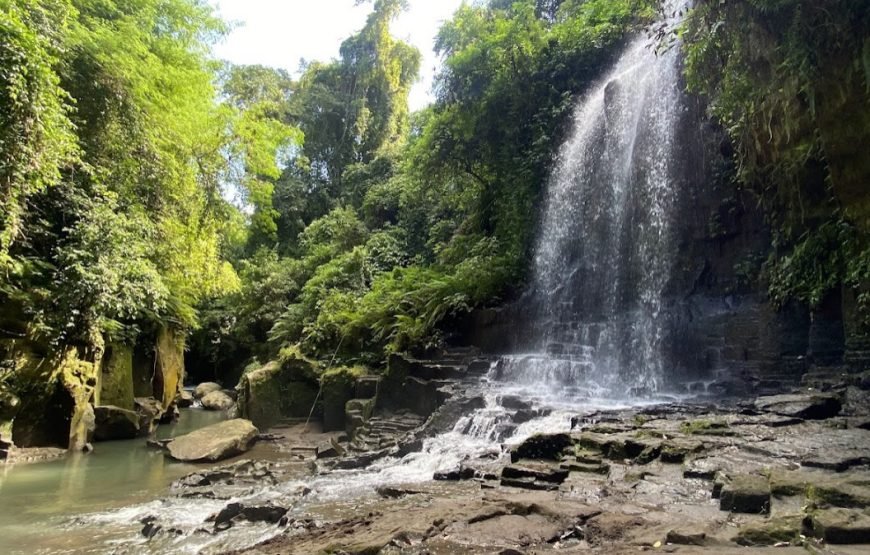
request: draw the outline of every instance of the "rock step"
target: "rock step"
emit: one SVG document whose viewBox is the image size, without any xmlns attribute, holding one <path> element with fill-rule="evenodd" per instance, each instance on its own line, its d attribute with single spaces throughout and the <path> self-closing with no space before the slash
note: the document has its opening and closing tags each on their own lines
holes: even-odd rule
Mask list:
<svg viewBox="0 0 870 555">
<path fill-rule="evenodd" d="M 502 478 L 514 479 L 519 478 L 530 478 L 534 481 L 541 481 L 556 484 L 560 484 L 566 480 L 570 471 L 566 469 L 543 464 L 530 463 L 526 464 L 515 464 L 507 466 L 502 470 Z"/>
<path fill-rule="evenodd" d="M 835 508 L 824 510 L 816 511 L 806 518 L 804 522 L 805 527 L 811 531 L 813 535 L 831 544 L 865 544 L 870 543 L 870 515 L 863 511 L 854 509 Z"/>
<path fill-rule="evenodd" d="M 511 487 L 523 489 L 545 491 L 557 491 L 559 488 L 559 484 L 543 481 L 538 481 L 533 478 L 510 478 L 502 477 L 499 484 L 506 487 Z"/>
<path fill-rule="evenodd" d="M 561 469 L 571 472 L 575 472 L 596 474 L 605 475 L 609 474 L 610 469 L 610 465 L 606 463 L 594 464 L 575 462 L 567 462 L 559 464 Z"/>
</svg>

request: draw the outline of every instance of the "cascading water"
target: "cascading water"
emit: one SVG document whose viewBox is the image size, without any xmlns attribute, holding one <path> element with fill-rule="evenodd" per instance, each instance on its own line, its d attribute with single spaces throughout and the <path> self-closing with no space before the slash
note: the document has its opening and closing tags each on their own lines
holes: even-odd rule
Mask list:
<svg viewBox="0 0 870 555">
<path fill-rule="evenodd" d="M 531 331 L 536 343 L 532 353 L 504 358 L 499 378 L 513 384 L 565 396 L 626 397 L 652 393 L 661 388 L 664 374 L 661 352 L 663 294 L 669 280 L 677 246 L 672 231 L 678 190 L 675 159 L 677 122 L 685 107 L 680 87 L 678 47 L 657 56 L 647 38 L 641 36 L 630 43 L 608 76 L 576 107 L 571 138 L 562 146 L 549 184 L 535 257 L 532 286 L 526 298 L 534 314 Z M 679 17 L 681 2 L 669 1 L 665 9 L 671 20 Z"/>
</svg>

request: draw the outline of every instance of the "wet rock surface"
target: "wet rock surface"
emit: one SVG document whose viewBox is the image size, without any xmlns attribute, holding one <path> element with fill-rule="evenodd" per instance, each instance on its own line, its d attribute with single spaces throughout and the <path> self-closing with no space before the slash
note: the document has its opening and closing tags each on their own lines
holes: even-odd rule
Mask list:
<svg viewBox="0 0 870 555">
<path fill-rule="evenodd" d="M 259 432 L 250 421 L 242 419 L 234 419 L 209 426 L 174 439 L 168 442 L 165 447 L 167 456 L 173 459 L 186 462 L 212 462 L 224 460 L 243 453 L 250 449 L 257 439 Z"/>
<path fill-rule="evenodd" d="M 226 393 L 222 391 L 214 391 L 203 396 L 200 400 L 204 409 L 216 411 L 226 411 L 233 407 L 235 401 Z"/>
<path fill-rule="evenodd" d="M 95 422 L 94 440 L 99 441 L 119 440 L 126 439 L 132 439 L 136 437 L 140 434 L 140 425 L 139 416 L 136 412 L 113 406 L 99 406 L 94 408 Z"/>
<path fill-rule="evenodd" d="M 590 412 L 574 417 L 571 431 L 533 435 L 515 444 L 503 444 L 500 452 L 479 455 L 435 472 L 432 483 L 381 485 L 365 516 L 332 508 L 326 521 L 294 521 L 288 512 L 286 528 L 274 538 L 254 548 L 255 553 L 308 553 L 321 551 L 394 554 L 452 553 L 634 553 L 647 550 L 677 553 L 739 553 L 749 545 L 758 553 L 830 553 L 857 554 L 870 547 L 870 451 L 870 431 L 861 426 L 863 419 L 843 414 L 830 396 L 810 392 L 731 405 L 664 404 L 640 408 Z M 423 423 L 402 412 L 374 414 L 369 428 L 425 437 L 427 425 L 438 421 L 435 415 Z M 386 444 L 361 435 L 355 447 L 383 456 Z M 507 398 L 510 415 L 539 408 Z M 321 467 L 327 475 L 343 465 Z M 460 396 L 469 408 L 480 403 Z M 355 460 L 367 461 L 362 450 Z"/>
</svg>

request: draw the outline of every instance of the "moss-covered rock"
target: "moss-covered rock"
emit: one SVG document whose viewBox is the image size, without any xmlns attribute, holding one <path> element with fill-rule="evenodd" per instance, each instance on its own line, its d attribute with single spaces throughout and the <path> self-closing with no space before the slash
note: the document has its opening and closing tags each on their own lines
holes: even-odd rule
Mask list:
<svg viewBox="0 0 870 555">
<path fill-rule="evenodd" d="M 134 389 L 133 380 L 133 347 L 120 343 L 108 345 L 102 360 L 100 393 L 97 402 L 102 405 L 116 406 L 128 410 L 133 410 Z"/>
<path fill-rule="evenodd" d="M 140 428 L 139 416 L 136 412 L 119 407 L 113 406 L 99 406 L 94 408 L 95 422 L 95 428 L 94 439 L 98 441 L 106 441 L 128 439 L 136 438 L 139 434 Z"/>
<path fill-rule="evenodd" d="M 870 543 L 870 515 L 867 508 L 863 510 L 838 508 L 814 511 L 804 522 L 805 528 L 816 537 L 822 539 L 831 544 L 863 544 Z"/>
<path fill-rule="evenodd" d="M 323 374 L 321 381 L 323 405 L 323 423 L 324 431 L 338 431 L 345 430 L 346 420 L 346 404 L 353 398 L 357 379 L 366 374 L 366 370 L 361 367 L 338 367 L 330 370 Z"/>
<path fill-rule="evenodd" d="M 306 417 L 311 411 L 317 398 L 318 384 L 316 379 L 311 379 L 316 373 L 314 362 L 294 357 L 288 360 L 271 362 L 263 366 L 251 369 L 243 375 L 237 387 L 240 414 L 254 423 L 257 427 L 262 429 L 270 427 L 285 417 Z M 319 415 L 320 411 L 315 407 L 314 414 Z"/>
<path fill-rule="evenodd" d="M 155 395 L 161 402 L 164 409 L 168 409 L 174 402 L 183 385 L 184 375 L 184 335 L 170 328 L 161 328 L 157 335 L 155 351 L 156 356 L 153 389 Z"/>
<path fill-rule="evenodd" d="M 746 474 L 733 476 L 730 481 L 723 486 L 720 495 L 720 510 L 739 513 L 760 514 L 769 514 L 770 510 L 771 494 L 770 485 L 767 478 L 759 475 Z"/>
<path fill-rule="evenodd" d="M 788 516 L 776 517 L 761 521 L 751 522 L 742 527 L 734 539 L 736 543 L 746 546 L 770 546 L 786 542 L 797 541 L 801 535 L 803 515 L 789 515 Z"/>
</svg>

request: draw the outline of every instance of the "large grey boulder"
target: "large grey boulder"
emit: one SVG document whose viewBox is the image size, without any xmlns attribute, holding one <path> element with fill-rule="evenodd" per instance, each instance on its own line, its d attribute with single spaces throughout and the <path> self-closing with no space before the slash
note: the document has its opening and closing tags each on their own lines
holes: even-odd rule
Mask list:
<svg viewBox="0 0 870 555">
<path fill-rule="evenodd" d="M 205 382 L 200 384 L 194 389 L 193 396 L 197 399 L 201 399 L 210 393 L 217 391 L 221 391 L 223 389 L 221 385 L 213 382 Z"/>
<path fill-rule="evenodd" d="M 774 413 L 783 416 L 814 420 L 820 420 L 830 418 L 838 415 L 842 409 L 842 404 L 839 398 L 835 395 L 815 393 L 807 393 L 805 394 L 789 394 L 761 397 L 755 401 L 755 408 L 761 411 Z"/>
<path fill-rule="evenodd" d="M 94 439 L 98 441 L 104 441 L 128 439 L 136 438 L 139 434 L 140 428 L 140 420 L 139 416 L 136 412 L 115 406 L 108 405 L 94 407 L 95 424 Z"/>
<path fill-rule="evenodd" d="M 235 403 L 231 397 L 222 391 L 214 391 L 204 396 L 201 400 L 203 408 L 207 410 L 220 411 L 225 411 L 230 409 Z"/>
<path fill-rule="evenodd" d="M 173 459 L 186 462 L 214 462 L 224 460 L 243 453 L 250 449 L 256 441 L 260 431 L 250 421 L 242 419 L 233 419 L 209 426 L 174 439 L 166 444 L 166 455 Z"/>
</svg>

